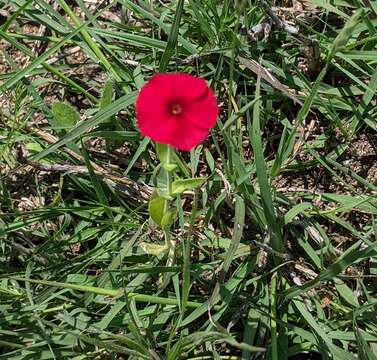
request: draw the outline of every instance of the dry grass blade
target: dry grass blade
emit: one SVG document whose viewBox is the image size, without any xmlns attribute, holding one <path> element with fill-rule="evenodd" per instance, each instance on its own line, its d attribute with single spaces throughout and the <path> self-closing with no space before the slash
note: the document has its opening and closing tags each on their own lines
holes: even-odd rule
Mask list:
<svg viewBox="0 0 377 360">
<path fill-rule="evenodd" d="M 291 99 L 296 103 L 302 106 L 303 102 L 294 95 L 293 91 L 283 84 L 265 68 L 260 64 L 254 60 L 245 58 L 241 56 L 237 56 L 237 61 L 242 65 L 257 75 L 260 75 L 262 79 Z"/>
</svg>

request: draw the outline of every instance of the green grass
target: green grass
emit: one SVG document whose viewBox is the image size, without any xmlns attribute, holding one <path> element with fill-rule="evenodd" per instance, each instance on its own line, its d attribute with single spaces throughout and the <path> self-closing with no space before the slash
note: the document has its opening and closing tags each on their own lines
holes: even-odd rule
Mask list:
<svg viewBox="0 0 377 360">
<path fill-rule="evenodd" d="M 0 341 L 0 359 L 280 359 L 377 359 L 377 200 L 377 181 L 364 162 L 377 163 L 377 123 L 376 100 L 377 82 L 377 7 L 372 0 L 367 7 L 361 0 L 312 1 L 314 9 L 307 8 L 293 18 L 299 34 L 295 36 L 274 25 L 266 38 L 262 32 L 252 41 L 249 29 L 270 19 L 258 1 L 204 0 L 144 1 L 117 0 L 110 2 L 0 0 L 0 8 L 8 13 L 0 23 Z M 140 88 L 156 72 L 185 72 L 205 78 L 221 103 L 221 116 L 207 141 L 190 153 L 177 153 L 178 177 L 208 177 L 202 188 L 175 199 L 178 215 L 169 235 L 176 243 L 174 266 L 167 266 L 164 255 L 147 255 L 144 247 L 163 243 L 163 232 L 148 218 L 148 199 L 155 185 L 165 181 L 158 165 L 155 144 L 140 136 L 135 125 L 134 101 Z M 288 19 L 293 12 L 273 8 L 291 6 L 291 1 L 275 1 L 271 6 L 278 16 Z M 62 55 L 76 46 L 81 50 L 77 62 Z M 363 155 L 363 146 L 370 142 L 373 152 Z M 171 279 L 166 287 L 160 287 L 164 279 Z M 67 104 L 51 106 L 57 100 Z M 360 160 L 361 168 L 351 166 Z"/>
</svg>

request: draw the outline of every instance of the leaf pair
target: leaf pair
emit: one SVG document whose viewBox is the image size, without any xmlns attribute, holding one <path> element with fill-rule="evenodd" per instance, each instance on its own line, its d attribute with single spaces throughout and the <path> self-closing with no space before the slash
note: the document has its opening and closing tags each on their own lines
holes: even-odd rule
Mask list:
<svg viewBox="0 0 377 360">
<path fill-rule="evenodd" d="M 168 201 L 167 197 L 162 195 L 156 189 L 149 202 L 148 210 L 150 216 L 155 223 L 165 229 L 169 228 L 175 220 L 177 213 L 177 209 L 168 209 Z M 180 179 L 176 180 L 172 183 L 171 192 L 168 196 L 173 196 L 181 194 L 185 191 L 193 189 L 202 185 L 206 180 L 206 178 L 190 178 L 188 179 Z"/>
</svg>

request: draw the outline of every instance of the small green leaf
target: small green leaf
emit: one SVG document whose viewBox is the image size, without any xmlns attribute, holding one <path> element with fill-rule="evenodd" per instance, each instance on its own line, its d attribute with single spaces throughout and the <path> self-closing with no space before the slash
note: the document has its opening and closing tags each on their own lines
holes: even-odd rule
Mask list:
<svg viewBox="0 0 377 360">
<path fill-rule="evenodd" d="M 149 214 L 152 219 L 156 224 L 161 225 L 162 220 L 165 212 L 166 201 L 167 200 L 160 196 L 158 196 L 153 198 L 149 201 L 149 205 L 148 208 Z"/>
<path fill-rule="evenodd" d="M 51 108 L 52 112 L 57 124 L 56 125 L 55 130 L 71 130 L 76 124 L 80 120 L 80 116 L 78 112 L 74 108 L 67 104 L 62 102 L 54 102 Z"/>
<path fill-rule="evenodd" d="M 169 228 L 174 222 L 177 216 L 177 209 L 169 209 L 163 216 L 161 222 L 161 227 L 164 228 Z"/>
<path fill-rule="evenodd" d="M 167 251 L 168 247 L 165 245 L 152 244 L 143 242 L 140 245 L 145 252 L 146 253 L 149 255 L 152 255 L 157 256 Z"/>
<path fill-rule="evenodd" d="M 106 107 L 110 105 L 112 101 L 113 95 L 113 84 L 111 80 L 108 80 L 105 85 L 103 90 L 101 99 L 100 103 L 100 107 L 101 109 Z"/>
<path fill-rule="evenodd" d="M 31 143 L 27 143 L 25 146 L 25 148 L 29 151 L 33 153 L 38 153 L 42 151 L 43 149 L 43 148 L 39 143 L 33 142 Z"/>
<path fill-rule="evenodd" d="M 187 190 L 193 189 L 202 185 L 206 180 L 206 178 L 191 178 L 189 179 L 183 179 L 177 180 L 172 183 L 172 194 L 180 194 Z"/>
<path fill-rule="evenodd" d="M 205 157 L 208 165 L 211 171 L 214 171 L 215 167 L 215 161 L 212 155 L 207 148 L 206 150 L 205 148 Z"/>
<path fill-rule="evenodd" d="M 111 105 L 113 98 L 113 80 L 108 80 L 105 85 L 102 92 L 102 95 L 99 106 L 101 110 Z M 124 130 L 120 122 L 117 121 L 115 115 L 111 115 L 108 119 L 104 120 L 102 126 L 100 126 L 100 130 L 104 130 L 110 133 L 117 131 L 119 132 Z M 106 149 L 109 151 L 114 148 L 117 148 L 121 146 L 123 142 L 123 139 L 117 139 L 114 137 L 106 139 Z"/>
<path fill-rule="evenodd" d="M 166 171 L 170 172 L 174 171 L 177 167 L 177 166 L 171 159 L 173 151 L 169 146 L 169 145 L 158 143 L 156 143 L 156 149 L 157 155 L 163 167 Z"/>
<path fill-rule="evenodd" d="M 105 108 L 111 104 L 113 96 L 113 84 L 111 80 L 108 80 L 105 85 L 102 92 L 102 96 L 100 102 L 100 109 L 101 109 Z M 114 125 L 116 121 L 115 116 L 112 116 L 102 123 L 107 125 L 113 123 Z M 108 126 L 107 129 L 109 129 Z"/>
<path fill-rule="evenodd" d="M 165 163 L 164 162 L 163 167 L 166 171 L 170 172 L 174 171 L 177 167 L 177 165 L 175 164 L 169 163 Z"/>
</svg>

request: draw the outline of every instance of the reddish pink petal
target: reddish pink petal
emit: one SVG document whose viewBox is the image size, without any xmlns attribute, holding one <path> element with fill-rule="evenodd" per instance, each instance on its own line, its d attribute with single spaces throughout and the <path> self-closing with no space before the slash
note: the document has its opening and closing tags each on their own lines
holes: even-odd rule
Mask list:
<svg viewBox="0 0 377 360">
<path fill-rule="evenodd" d="M 219 111 L 216 99 L 211 90 L 209 90 L 206 98 L 200 101 L 192 103 L 186 106 L 185 111 L 185 116 L 188 122 L 198 128 L 204 130 L 210 129 L 215 126 Z"/>
<path fill-rule="evenodd" d="M 137 112 L 143 112 L 156 111 L 160 112 L 165 111 L 165 108 L 174 93 L 173 92 L 171 85 L 165 78 L 165 74 L 158 74 L 153 76 L 141 90 L 138 96 L 136 103 L 136 108 Z"/>
<path fill-rule="evenodd" d="M 187 123 L 182 124 L 184 125 L 180 124 L 179 131 L 176 132 L 175 136 L 171 138 L 170 145 L 177 149 L 185 151 L 189 151 L 199 144 L 203 142 L 207 138 L 208 134 L 208 130 L 204 130 L 191 126 Z"/>
<path fill-rule="evenodd" d="M 151 114 L 146 113 L 140 115 L 138 119 L 138 126 L 142 134 L 157 142 L 170 145 L 177 149 L 185 151 L 189 151 L 202 142 L 208 135 L 208 130 L 204 130 L 190 125 L 185 119 L 172 117 L 169 119 L 165 118 L 161 119 L 155 117 Z"/>
<path fill-rule="evenodd" d="M 143 111 L 138 111 L 137 124 L 141 133 L 145 136 L 149 137 L 153 140 L 161 143 L 168 144 L 172 141 L 170 140 L 175 137 L 175 134 L 179 125 L 176 118 L 166 116 L 165 113 L 149 111 L 141 112 Z"/>
<path fill-rule="evenodd" d="M 174 74 L 166 74 L 166 80 L 171 82 L 172 86 L 174 90 L 175 97 L 185 103 L 190 103 L 201 99 L 206 97 L 209 88 L 204 80 L 200 78 L 192 76 L 188 74 L 180 73 Z"/>
<path fill-rule="evenodd" d="M 170 137 L 170 133 L 175 130 L 175 124 L 169 119 L 167 109 L 167 104 L 171 96 L 171 88 L 165 80 L 163 75 L 159 74 L 151 78 L 146 85 L 144 85 L 139 94 L 136 103 L 136 110 L 137 122 L 140 132 L 145 136 L 152 138 L 152 140 L 166 143 Z"/>
</svg>

